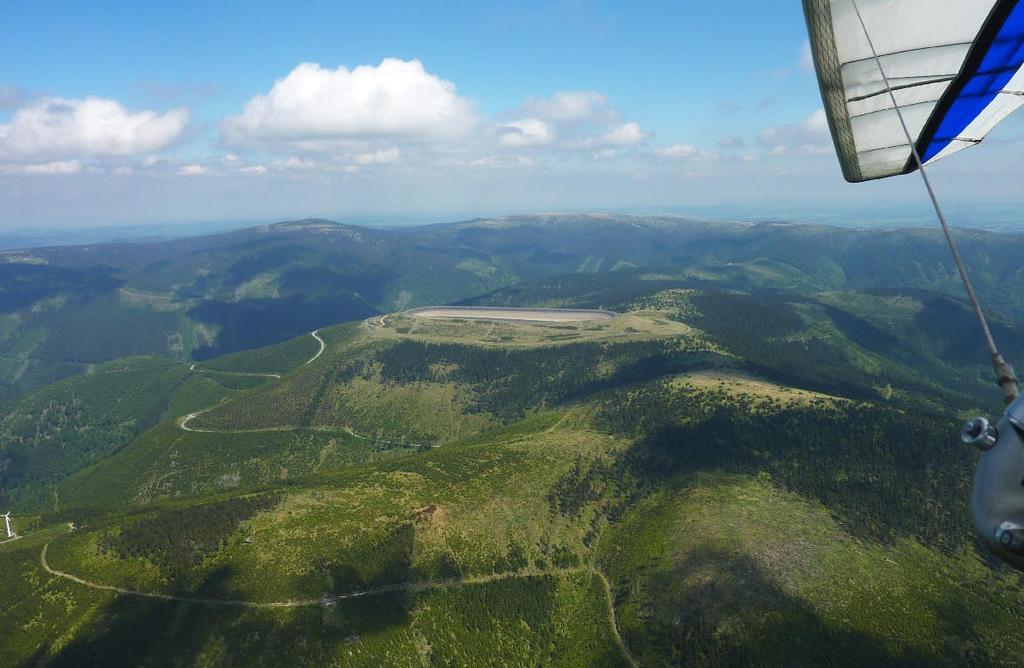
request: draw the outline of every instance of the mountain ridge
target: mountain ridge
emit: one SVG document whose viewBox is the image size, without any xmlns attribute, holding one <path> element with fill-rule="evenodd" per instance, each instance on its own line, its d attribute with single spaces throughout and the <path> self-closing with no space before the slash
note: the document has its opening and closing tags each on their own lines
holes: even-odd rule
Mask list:
<svg viewBox="0 0 1024 668">
<path fill-rule="evenodd" d="M 960 298 L 962 290 L 939 231 L 914 229 L 872 231 L 803 224 L 712 222 L 677 217 L 600 214 L 551 214 L 495 217 L 394 229 L 376 229 L 316 218 L 267 224 L 210 235 L 155 242 L 92 244 L 0 252 L 5 285 L 0 291 L 0 400 L 126 354 L 157 354 L 181 361 L 206 358 L 277 342 L 334 323 L 411 307 L 461 302 L 529 281 L 564 275 L 650 270 L 686 273 L 695 280 L 710 280 L 727 289 L 928 289 Z M 990 232 L 961 231 L 960 244 L 981 297 L 993 314 L 1015 323 L 1024 319 L 1024 269 L 1016 257 L 1016 237 Z M 85 336 L 79 323 L 90 313 L 103 315 L 92 321 L 96 332 Z"/>
</svg>

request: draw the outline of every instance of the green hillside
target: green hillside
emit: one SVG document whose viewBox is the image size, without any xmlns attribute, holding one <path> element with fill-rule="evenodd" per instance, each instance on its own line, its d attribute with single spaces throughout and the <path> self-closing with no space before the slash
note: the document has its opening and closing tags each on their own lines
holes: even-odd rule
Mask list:
<svg viewBox="0 0 1024 668">
<path fill-rule="evenodd" d="M 959 297 L 962 292 L 940 234 L 929 230 L 856 230 L 800 225 L 697 222 L 678 218 L 593 215 L 515 216 L 384 231 L 317 220 L 289 222 L 207 236 L 168 240 L 0 251 L 0 402 L 85 370 L 90 365 L 132 355 L 159 355 L 178 361 L 210 358 L 284 341 L 324 326 L 415 306 L 456 302 L 532 281 L 576 275 L 602 283 L 622 273 L 659 274 L 646 268 L 669 268 L 669 274 L 693 283 L 747 291 L 769 288 L 797 292 L 916 289 Z M 1015 236 L 967 230 L 960 232 L 961 245 L 985 304 L 1010 322 L 1020 322 L 1024 296 Z M 557 290 L 558 298 L 583 298 L 580 280 L 571 291 Z"/>
<path fill-rule="evenodd" d="M 499 656 L 506 665 L 1018 665 L 1024 581 L 995 562 L 972 538 L 966 501 L 974 455 L 955 441 L 960 421 L 967 413 L 998 411 L 998 397 L 976 348 L 970 311 L 938 289 L 857 286 L 849 271 L 766 258 L 669 267 L 623 268 L 610 273 L 551 275 L 502 287 L 528 264 L 521 251 L 506 248 L 509 273 L 469 301 L 496 305 L 604 308 L 621 314 L 609 320 L 531 322 L 422 317 L 400 310 L 306 330 L 279 343 L 193 362 L 153 356 L 119 358 L 13 400 L 0 423 L 0 481 L 21 538 L 0 544 L 0 572 L 6 577 L 0 619 L 20 633 L 0 648 L 0 665 L 489 665 Z M 418 249 L 430 234 L 496 253 L 494 236 L 573 230 L 584 220 L 475 222 L 408 233 Z M 996 333 L 1014 360 L 1024 354 L 1024 334 L 1012 320 L 995 318 Z M 344 238 L 383 253 L 389 233 L 359 237 L 324 226 L 324 248 Z M 187 242 L 191 253 L 231 256 L 235 238 Z M 180 281 L 189 264 L 170 255 L 145 273 Z M 579 241 L 580 268 L 598 268 L 597 248 Z M 528 260 L 553 272 L 570 259 L 540 254 Z M 265 230 L 264 236 L 313 234 L 312 225 Z M 244 288 L 270 300 L 272 280 Z M 650 221 L 649 230 L 679 230 L 679 221 Z M 620 260 L 643 250 L 622 240 Z M 462 266 L 485 276 L 498 275 L 473 263 Z"/>
<path fill-rule="evenodd" d="M 880 503 L 864 508 L 858 489 L 877 494 L 893 489 L 893 480 L 866 475 L 882 467 L 862 457 L 841 455 L 863 441 L 854 434 L 837 446 L 835 473 L 809 480 L 765 470 L 756 475 L 694 472 L 742 469 L 743 451 L 698 462 L 686 454 L 700 451 L 717 405 L 750 413 L 750 400 L 760 418 L 807 421 L 819 412 L 841 430 L 885 414 L 865 404 L 850 416 L 837 400 L 816 397 L 781 404 L 769 383 L 749 383 L 732 399 L 694 402 L 687 381 L 661 396 L 681 398 L 672 414 L 681 425 L 675 438 L 659 441 L 657 422 L 628 438 L 616 418 L 623 401 L 612 396 L 559 413 L 538 416 L 489 436 L 419 453 L 409 458 L 371 462 L 276 485 L 253 496 L 227 495 L 138 507 L 134 512 L 76 516 L 74 532 L 56 528 L 48 536 L 47 565 L 93 583 L 192 599 L 196 602 L 150 601 L 128 594 L 80 614 L 74 643 L 53 652 L 58 663 L 117 654 L 131 635 L 151 635 L 181 614 L 172 636 L 189 649 L 180 654 L 139 644 L 134 651 L 183 663 L 249 656 L 243 635 L 268 623 L 258 646 L 272 655 L 284 652 L 283 632 L 304 634 L 303 657 L 351 656 L 353 662 L 430 662 L 457 655 L 462 662 L 509 648 L 555 663 L 623 664 L 608 620 L 602 577 L 610 587 L 617 625 L 628 648 L 644 665 L 770 658 L 851 665 L 899 663 L 909 659 L 955 666 L 967 658 L 996 665 L 1015 655 L 1015 614 L 983 615 L 990 606 L 1010 611 L 1021 604 L 1019 583 L 990 571 L 966 546 L 918 537 L 906 518 L 933 517 L 931 529 L 965 535 L 957 519 L 934 507 L 949 488 L 923 483 L 908 504 Z M 928 435 L 894 417 L 889 435 L 921 438 L 919 448 L 940 451 L 942 429 Z M 32 549 L 14 542 L 23 569 L 38 568 L 40 541 L 33 537 Z M 288 602 L 295 609 L 211 607 L 201 601 L 241 601 L 258 605 Z M 447 650 L 434 646 L 439 633 L 464 640 Z M 9 614 L 32 617 L 34 599 Z M 972 613 L 952 622 L 947 617 L 952 607 Z M 768 462 L 802 456 L 798 446 Z M 655 390 L 657 383 L 637 386 L 631 393 Z M 365 595 L 335 601 L 329 597 L 361 592 Z M 543 633 L 516 636 L 541 624 Z M 908 610 L 905 591 L 917 591 Z"/>
<path fill-rule="evenodd" d="M 123 359 L 92 368 L 89 372 L 46 387 L 15 402 L 0 420 L 0 503 L 21 508 L 40 506 L 59 507 L 61 503 L 58 489 L 61 482 L 75 472 L 105 460 L 158 422 L 209 406 L 246 387 L 265 381 L 267 377 L 196 371 L 162 358 L 141 357 Z"/>
<path fill-rule="evenodd" d="M 651 495 L 610 529 L 600 548 L 598 562 L 620 586 L 619 611 L 623 637 L 644 665 L 1013 665 L 1022 649 L 1019 635 L 1005 632 L 1017 623 L 1023 602 L 1019 581 L 993 574 L 970 552 L 950 555 L 905 538 L 882 544 L 850 533 L 825 507 L 779 489 L 765 478 L 701 475 L 688 486 Z"/>
</svg>

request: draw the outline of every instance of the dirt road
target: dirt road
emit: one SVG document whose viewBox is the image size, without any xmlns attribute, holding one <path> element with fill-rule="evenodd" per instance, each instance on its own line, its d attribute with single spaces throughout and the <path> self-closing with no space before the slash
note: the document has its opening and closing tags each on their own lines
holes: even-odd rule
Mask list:
<svg viewBox="0 0 1024 668">
<path fill-rule="evenodd" d="M 601 583 L 609 617 L 610 627 L 617 645 L 628 663 L 635 668 L 637 664 L 624 643 L 618 630 L 610 584 L 604 574 L 595 568 L 588 566 L 561 569 L 539 570 L 535 569 L 430 581 L 400 583 L 344 594 L 328 595 L 313 599 L 302 599 L 273 602 L 260 602 L 232 599 L 217 599 L 182 596 L 133 590 L 115 586 L 95 583 L 51 567 L 47 559 L 49 541 L 43 546 L 40 556 L 40 565 L 48 573 L 93 589 L 113 592 L 119 595 L 175 602 L 182 602 L 221 607 L 267 608 L 289 608 L 318 606 L 327 607 L 349 599 L 402 591 L 414 592 L 476 584 L 483 584 L 508 579 L 584 573 L 598 577 Z"/>
</svg>

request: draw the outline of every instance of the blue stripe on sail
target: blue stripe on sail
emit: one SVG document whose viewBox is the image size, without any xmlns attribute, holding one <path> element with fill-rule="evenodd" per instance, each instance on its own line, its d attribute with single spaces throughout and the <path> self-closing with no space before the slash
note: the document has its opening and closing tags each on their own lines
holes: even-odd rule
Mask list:
<svg viewBox="0 0 1024 668">
<path fill-rule="evenodd" d="M 922 160 L 926 162 L 942 151 L 968 127 L 995 99 L 1024 64 L 1024 3 L 1020 3 L 1011 12 L 1002 26 L 976 72 L 970 77 L 942 120 L 934 136 L 922 155 Z"/>
</svg>

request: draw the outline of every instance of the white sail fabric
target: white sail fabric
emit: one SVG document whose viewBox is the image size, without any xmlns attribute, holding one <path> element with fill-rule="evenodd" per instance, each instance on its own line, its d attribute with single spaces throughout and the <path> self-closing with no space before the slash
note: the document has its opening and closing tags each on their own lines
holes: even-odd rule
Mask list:
<svg viewBox="0 0 1024 668">
<path fill-rule="evenodd" d="M 983 0 L 855 0 L 912 137 L 925 164 L 977 143 L 998 123 L 1024 103 L 1024 3 Z M 858 182 L 906 173 L 916 167 L 904 132 L 852 0 L 803 0 L 815 63 L 825 107 L 843 172 L 848 181 Z"/>
</svg>

